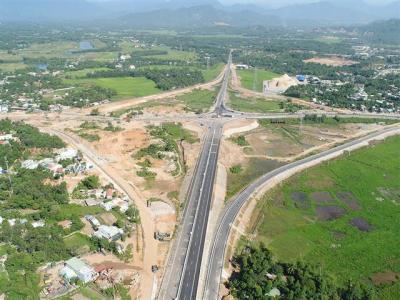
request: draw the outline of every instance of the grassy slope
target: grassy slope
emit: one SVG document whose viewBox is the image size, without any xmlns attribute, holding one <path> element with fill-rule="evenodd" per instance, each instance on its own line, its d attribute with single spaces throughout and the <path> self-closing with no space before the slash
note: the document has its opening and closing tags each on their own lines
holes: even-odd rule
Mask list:
<svg viewBox="0 0 400 300">
<path fill-rule="evenodd" d="M 205 80 L 206 81 L 210 81 L 216 78 L 221 72 L 224 66 L 224 64 L 222 63 L 214 65 L 209 69 L 207 70 L 202 70 L 203 76 Z"/>
<path fill-rule="evenodd" d="M 255 112 L 259 113 L 272 112 L 279 112 L 284 111 L 280 107 L 278 101 L 274 101 L 257 98 L 243 98 L 236 94 L 231 92 L 229 96 L 230 107 L 235 110 L 246 112 Z"/>
<path fill-rule="evenodd" d="M 398 156 L 400 145 L 400 137 L 395 137 L 372 148 L 362 149 L 346 157 L 306 171 L 292 178 L 279 189 L 273 191 L 264 197 L 269 201 L 261 201 L 258 208 L 261 213 L 258 218 L 261 222 L 258 227 L 258 239 L 267 243 L 274 254 L 283 260 L 303 260 L 312 263 L 319 263 L 340 281 L 348 279 L 363 280 L 369 282 L 368 278 L 374 273 L 389 270 L 400 273 L 400 250 L 398 246 L 400 242 L 400 221 L 398 217 L 400 206 L 390 201 L 396 199 L 400 203 L 399 188 L 400 177 Z M 336 204 L 346 209 L 346 215 L 334 221 L 318 221 L 315 217 L 315 203 L 311 202 L 311 208 L 307 209 L 296 208 L 291 198 L 291 194 L 296 191 L 303 191 L 309 194 L 315 191 L 329 191 L 333 197 L 339 191 L 350 191 L 354 194 L 363 210 L 358 211 L 352 211 L 336 198 Z M 362 217 L 376 228 L 371 232 L 361 232 L 348 224 L 353 217 Z M 384 288 L 381 292 L 385 299 L 395 299 L 391 295 L 400 294 L 400 283 L 390 287 Z M 397 196 L 383 197 L 378 190 L 380 186 L 397 192 Z M 343 236 L 339 238 L 334 232 L 341 232 Z M 385 198 L 383 202 L 377 201 L 377 197 Z"/>
<path fill-rule="evenodd" d="M 261 92 L 263 91 L 263 81 L 266 80 L 270 80 L 276 77 L 278 77 L 281 75 L 271 72 L 271 71 L 256 69 L 257 70 L 252 69 L 254 70 L 237 70 L 238 75 L 240 78 L 242 86 L 247 89 L 253 90 L 253 85 L 254 77 L 256 77 L 255 86 L 255 90 Z"/>
<path fill-rule="evenodd" d="M 179 96 L 177 99 L 185 104 L 189 110 L 198 111 L 204 111 L 211 107 L 211 106 L 215 100 L 216 95 L 216 91 L 204 90 L 194 90 L 193 92 Z"/>
</svg>

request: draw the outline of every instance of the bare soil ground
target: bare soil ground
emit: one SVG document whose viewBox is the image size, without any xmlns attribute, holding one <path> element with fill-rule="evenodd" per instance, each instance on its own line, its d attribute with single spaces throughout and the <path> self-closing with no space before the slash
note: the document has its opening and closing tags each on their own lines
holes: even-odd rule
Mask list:
<svg viewBox="0 0 400 300">
<path fill-rule="evenodd" d="M 381 126 L 373 124 L 369 125 L 361 124 L 341 124 L 336 126 L 326 125 L 302 125 L 273 125 L 265 127 L 260 127 L 245 134 L 246 141 L 250 144 L 244 149 L 247 157 L 260 157 L 284 161 L 291 161 L 305 155 L 326 149 L 334 145 L 347 139 L 356 137 L 371 131 L 381 128 Z"/>
<path fill-rule="evenodd" d="M 315 63 L 324 65 L 337 67 L 354 65 L 355 64 L 359 63 L 358 62 L 350 60 L 337 56 L 330 56 L 328 57 L 315 57 L 310 59 L 304 60 L 304 62 L 309 63 Z"/>
</svg>

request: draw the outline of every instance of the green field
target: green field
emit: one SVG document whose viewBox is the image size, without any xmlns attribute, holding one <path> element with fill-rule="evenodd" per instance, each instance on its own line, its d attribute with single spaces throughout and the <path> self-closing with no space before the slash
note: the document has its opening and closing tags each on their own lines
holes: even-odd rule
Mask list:
<svg viewBox="0 0 400 300">
<path fill-rule="evenodd" d="M 243 189 L 248 185 L 259 177 L 268 172 L 280 166 L 282 164 L 276 161 L 263 159 L 251 158 L 249 164 L 245 166 L 241 172 L 235 174 L 231 172 L 228 173 L 227 184 L 227 188 L 226 199 L 229 199 Z"/>
<path fill-rule="evenodd" d="M 253 69 L 251 70 L 237 70 L 238 75 L 240 78 L 241 83 L 244 88 L 261 92 L 263 91 L 263 81 L 266 80 L 270 80 L 276 77 L 279 77 L 280 75 L 273 72 L 267 70 L 257 69 Z"/>
<path fill-rule="evenodd" d="M 17 62 L 15 63 L 0 63 L 0 70 L 6 72 L 15 72 L 13 71 L 23 69 L 27 67 L 28 66 L 22 63 L 17 63 Z"/>
<path fill-rule="evenodd" d="M 65 238 L 64 239 L 65 244 L 68 249 L 76 251 L 77 253 L 81 255 L 86 253 L 90 250 L 90 246 L 89 237 L 85 235 L 78 232 L 72 234 Z"/>
<path fill-rule="evenodd" d="M 104 71 L 111 70 L 108 68 L 104 68 L 100 67 L 98 68 L 89 68 L 76 71 L 68 71 L 64 73 L 66 77 L 73 79 L 80 79 L 85 78 L 88 74 L 100 71 Z"/>
<path fill-rule="evenodd" d="M 268 100 L 259 98 L 243 98 L 239 95 L 230 91 L 229 96 L 229 103 L 230 107 L 234 110 L 246 112 L 266 113 L 267 112 L 282 112 L 283 110 L 280 105 L 279 101 Z"/>
<path fill-rule="evenodd" d="M 132 97 L 140 97 L 159 93 L 160 91 L 156 86 L 156 84 L 152 81 L 143 77 L 117 77 L 113 78 L 102 78 L 66 79 L 64 83 L 75 86 L 96 85 L 101 87 L 106 88 L 114 89 L 117 93 L 116 99 L 124 99 Z"/>
<path fill-rule="evenodd" d="M 203 112 L 210 108 L 215 100 L 217 93 L 216 91 L 206 90 L 194 90 L 193 92 L 186 94 L 177 97 L 178 100 L 183 102 L 190 111 L 201 112 Z"/>
<path fill-rule="evenodd" d="M 202 70 L 203 78 L 204 76 L 205 81 L 210 81 L 214 79 L 221 73 L 224 66 L 224 64 L 222 63 L 214 65 L 209 69 L 207 70 Z"/>
<path fill-rule="evenodd" d="M 280 187 L 265 195 L 263 201 L 259 202 L 253 220 L 258 220 L 251 227 L 251 231 L 257 230 L 257 240 L 265 242 L 270 250 L 281 260 L 292 261 L 301 260 L 306 262 L 319 264 L 341 284 L 349 279 L 362 281 L 372 285 L 371 276 L 380 272 L 391 272 L 400 273 L 400 235 L 400 220 L 398 216 L 400 212 L 400 168 L 399 159 L 400 137 L 392 137 L 381 143 L 371 147 L 358 150 L 341 158 L 310 169 L 291 178 Z M 399 299 L 400 291 L 400 282 L 377 287 L 379 295 L 378 299 Z M 320 212 L 330 210 L 334 208 L 342 212 L 327 219 Z M 325 200 L 317 197 L 315 192 L 324 193 Z"/>
</svg>

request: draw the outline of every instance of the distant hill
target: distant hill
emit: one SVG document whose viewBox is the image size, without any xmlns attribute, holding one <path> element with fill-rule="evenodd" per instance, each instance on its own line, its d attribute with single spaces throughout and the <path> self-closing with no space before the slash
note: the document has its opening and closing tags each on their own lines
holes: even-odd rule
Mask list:
<svg viewBox="0 0 400 300">
<path fill-rule="evenodd" d="M 400 44 L 400 19 L 393 19 L 391 20 L 374 22 L 372 23 L 358 28 L 359 31 L 364 34 L 364 37 L 368 40 L 375 43 L 384 44 Z"/>
<path fill-rule="evenodd" d="M 261 25 L 272 25 L 280 20 L 277 17 L 271 16 L 267 18 L 266 15 L 257 13 L 249 10 L 245 11 L 231 11 L 229 12 L 223 9 L 219 9 L 209 5 L 201 5 L 203 6 L 187 7 L 176 9 L 167 9 L 131 14 L 127 15 L 120 19 L 124 24 L 128 25 L 148 27 L 148 26 L 169 27 L 198 27 L 219 25 L 222 26 L 246 26 L 263 24 Z"/>
<path fill-rule="evenodd" d="M 0 21 L 55 22 L 81 21 L 90 22 L 97 21 L 118 23 L 122 20 L 125 25 L 164 27 L 193 27 L 216 24 L 224 24 L 232 26 L 267 25 L 340 25 L 365 24 L 373 21 L 394 18 L 400 18 L 400 0 L 388 5 L 372 6 L 360 0 L 323 0 L 319 2 L 286 6 L 278 9 L 272 9 L 267 6 L 252 4 L 223 5 L 217 0 L 121 0 L 105 1 L 83 0 L 0 0 Z"/>
</svg>

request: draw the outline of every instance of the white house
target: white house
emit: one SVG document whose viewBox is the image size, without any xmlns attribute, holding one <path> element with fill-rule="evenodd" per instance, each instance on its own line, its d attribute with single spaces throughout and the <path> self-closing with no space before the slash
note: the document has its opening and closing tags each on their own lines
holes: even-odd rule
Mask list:
<svg viewBox="0 0 400 300">
<path fill-rule="evenodd" d="M 78 151 L 76 149 L 68 148 L 60 151 L 58 155 L 56 156 L 56 160 L 57 162 L 61 160 L 72 159 L 73 159 L 78 156 Z"/>
<path fill-rule="evenodd" d="M 91 215 L 86 215 L 85 218 L 86 220 L 90 222 L 90 223 L 93 227 L 97 228 L 102 225 L 101 224 L 98 220 L 98 219 Z"/>
<path fill-rule="evenodd" d="M 100 225 L 98 229 L 93 235 L 99 238 L 104 238 L 108 240 L 116 241 L 117 240 L 122 236 L 123 232 L 123 230 L 115 226 Z"/>
<path fill-rule="evenodd" d="M 65 266 L 60 270 L 59 274 L 67 280 L 69 281 L 73 279 L 77 278 L 84 283 L 88 283 L 96 278 L 97 274 L 93 268 L 78 258 L 74 257 L 65 262 Z"/>
<path fill-rule="evenodd" d="M 39 165 L 39 162 L 32 160 L 26 160 L 22 162 L 21 167 L 27 169 L 34 170 L 32 169 L 37 169 Z"/>
</svg>

